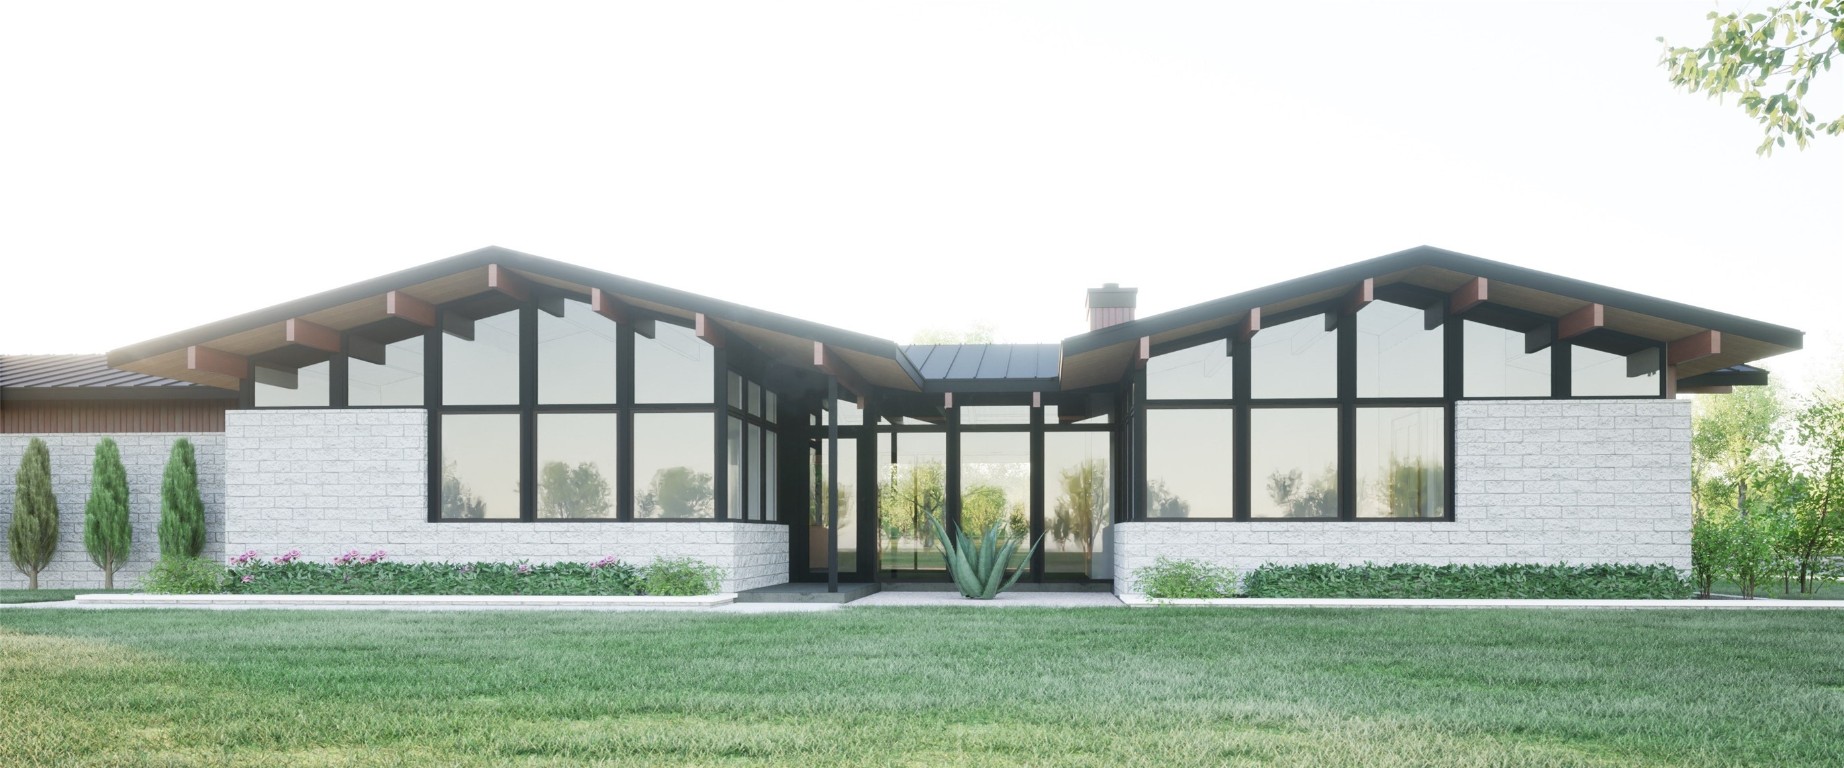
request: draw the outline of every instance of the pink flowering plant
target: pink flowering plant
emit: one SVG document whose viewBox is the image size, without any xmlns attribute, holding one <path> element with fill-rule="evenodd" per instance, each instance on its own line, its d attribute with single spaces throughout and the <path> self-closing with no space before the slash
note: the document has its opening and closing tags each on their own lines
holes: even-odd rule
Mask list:
<svg viewBox="0 0 1844 768">
<path fill-rule="evenodd" d="M 380 549 L 367 553 L 356 547 L 326 561 L 313 562 L 296 549 L 268 559 L 251 550 L 230 560 L 222 590 L 229 593 L 252 594 L 477 595 L 584 595 L 709 594 L 717 591 L 721 576 L 715 568 L 694 560 L 664 560 L 640 568 L 611 556 L 588 562 L 533 563 L 529 562 L 445 562 L 411 563 L 390 560 L 387 551 Z"/>
</svg>

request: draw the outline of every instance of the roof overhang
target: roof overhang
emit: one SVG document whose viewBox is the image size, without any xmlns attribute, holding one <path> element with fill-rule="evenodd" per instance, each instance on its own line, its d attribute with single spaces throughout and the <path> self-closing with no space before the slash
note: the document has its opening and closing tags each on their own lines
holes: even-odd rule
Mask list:
<svg viewBox="0 0 1844 768">
<path fill-rule="evenodd" d="M 117 349 L 106 355 L 110 367 L 236 391 L 257 366 L 287 368 L 311 364 L 330 356 L 339 336 L 355 330 L 407 337 L 411 327 L 433 323 L 431 308 L 500 301 L 534 290 L 544 297 L 591 301 L 598 292 L 611 313 L 627 312 L 644 319 L 658 318 L 693 326 L 702 316 L 706 340 L 739 337 L 771 357 L 799 367 L 813 367 L 818 344 L 865 384 L 905 391 L 921 391 L 922 379 L 894 342 L 498 247 L 489 247 Z"/>
<path fill-rule="evenodd" d="M 1423 246 L 1072 337 L 1063 342 L 1061 386 L 1072 389 L 1121 380 L 1141 356 L 1177 342 L 1239 332 L 1256 332 L 1264 320 L 1271 325 L 1305 314 L 1315 314 L 1373 298 L 1421 306 L 1438 304 L 1496 324 L 1515 324 L 1522 318 L 1553 318 L 1561 321 L 1563 337 L 1616 349 L 1640 341 L 1668 344 L 1679 381 L 1803 348 L 1802 331 L 1432 247 Z"/>
</svg>

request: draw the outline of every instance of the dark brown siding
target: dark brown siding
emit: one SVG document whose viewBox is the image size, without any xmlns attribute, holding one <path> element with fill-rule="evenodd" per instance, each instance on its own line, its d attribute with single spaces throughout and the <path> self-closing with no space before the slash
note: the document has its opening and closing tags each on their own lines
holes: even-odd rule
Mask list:
<svg viewBox="0 0 1844 768">
<path fill-rule="evenodd" d="M 10 400 L 0 403 L 0 434 L 111 433 L 165 432 L 203 433 L 224 431 L 225 411 L 236 407 L 237 400 L 199 399 L 117 401 L 99 400 Z"/>
</svg>

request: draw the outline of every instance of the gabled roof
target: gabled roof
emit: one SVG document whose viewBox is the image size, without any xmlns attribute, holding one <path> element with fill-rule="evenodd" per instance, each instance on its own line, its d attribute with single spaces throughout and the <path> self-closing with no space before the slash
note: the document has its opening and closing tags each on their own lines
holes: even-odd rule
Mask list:
<svg viewBox="0 0 1844 768">
<path fill-rule="evenodd" d="M 464 308 L 498 307 L 526 288 L 542 297 L 587 299 L 598 291 L 620 312 L 689 324 L 701 315 L 716 337 L 738 337 L 774 359 L 803 370 L 822 363 L 850 388 L 868 385 L 903 392 L 1052 391 L 1081 389 L 1120 381 L 1143 351 L 1230 335 L 1256 313 L 1271 325 L 1345 306 L 1354 295 L 1424 307 L 1459 306 L 1462 292 L 1470 291 L 1465 317 L 1519 330 L 1549 326 L 1548 319 L 1578 316 L 1595 306 L 1593 331 L 1572 341 L 1620 354 L 1655 343 L 1671 343 L 1678 379 L 1686 381 L 1802 347 L 1802 331 L 1431 247 L 1424 246 L 1067 338 L 1060 344 L 1004 345 L 899 345 L 883 339 L 502 248 L 486 248 L 114 350 L 107 355 L 106 365 L 144 377 L 122 381 L 190 383 L 236 391 L 240 377 L 222 372 L 252 365 L 288 369 L 326 359 L 329 331 L 403 339 L 421 330 L 385 298 L 398 293 L 408 302 Z M 290 324 L 321 333 L 319 344 L 288 336 Z M 1766 375 L 1757 369 L 1716 378 L 1741 383 Z"/>
<path fill-rule="evenodd" d="M 386 307 L 386 294 L 395 290 L 427 304 L 444 305 L 491 293 L 489 273 L 505 269 L 513 278 L 586 301 L 593 288 L 645 316 L 666 318 L 689 324 L 697 314 L 705 315 L 720 332 L 736 334 L 772 356 L 806 368 L 814 365 L 814 343 L 820 343 L 870 384 L 900 390 L 921 391 L 921 377 L 910 362 L 891 341 L 499 247 L 489 247 L 117 349 L 107 355 L 109 365 L 126 370 L 229 388 L 237 387 L 237 379 L 190 364 L 187 350 L 200 346 L 246 359 L 277 358 L 297 365 L 313 357 L 294 354 L 296 346 L 285 337 L 286 324 L 291 318 L 341 332 L 393 321 Z"/>
<path fill-rule="evenodd" d="M 1712 330 L 1721 333 L 1720 352 L 1685 362 L 1676 371 L 1681 379 L 1803 348 L 1803 331 L 1428 246 L 1423 246 L 1070 337 L 1063 342 L 1062 386 L 1067 389 L 1116 381 L 1134 364 L 1143 337 L 1153 347 L 1232 331 L 1256 309 L 1264 319 L 1283 319 L 1336 306 L 1367 279 L 1373 282 L 1376 296 L 1419 306 L 1448 300 L 1456 292 L 1484 277 L 1489 298 L 1480 308 L 1487 315 L 1560 318 L 1594 304 L 1605 307 L 1602 336 L 1670 343 Z"/>
</svg>

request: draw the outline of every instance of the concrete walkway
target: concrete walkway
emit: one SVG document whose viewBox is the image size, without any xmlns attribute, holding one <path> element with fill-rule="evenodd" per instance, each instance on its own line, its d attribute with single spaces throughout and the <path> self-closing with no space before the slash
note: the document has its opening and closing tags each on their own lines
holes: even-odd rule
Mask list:
<svg viewBox="0 0 1844 768">
<path fill-rule="evenodd" d="M 1174 607 L 1199 607 L 1245 609 L 1278 608 L 1372 608 L 1476 609 L 1723 610 L 1844 610 L 1844 601 L 1824 600 L 1697 600 L 1487 599 L 1350 599 L 1294 598 L 1157 599 L 1136 595 L 1122 597 L 1124 605 L 1141 608 Z"/>
<path fill-rule="evenodd" d="M 657 611 L 735 614 L 797 613 L 845 610 L 860 607 L 968 607 L 1113 608 L 1204 607 L 1237 609 L 1290 608 L 1345 608 L 1603 610 L 1844 610 L 1844 600 L 1527 600 L 1285 599 L 1157 600 L 1132 595 L 1119 598 L 1109 593 L 1055 592 L 1007 592 L 990 601 L 971 600 L 947 591 L 894 591 L 877 593 L 848 603 L 737 603 L 721 597 L 688 600 L 680 605 L 645 604 L 630 598 L 417 598 L 342 596 L 337 598 L 264 600 L 259 596 L 234 596 L 237 600 L 180 601 L 163 596 L 140 595 L 138 600 L 98 599 L 128 595 L 94 596 L 86 600 L 9 604 L 0 604 L 0 610 L 53 609 L 107 610 L 145 608 L 212 610 L 276 610 L 506 611 L 563 610 L 616 612 Z"/>
<path fill-rule="evenodd" d="M 883 591 L 849 603 L 847 607 L 908 607 L 912 606 L 1085 608 L 1104 607 L 1122 607 L 1123 603 L 1110 592 L 1005 592 L 990 600 L 973 600 L 962 597 L 958 592 L 940 591 Z"/>
</svg>

